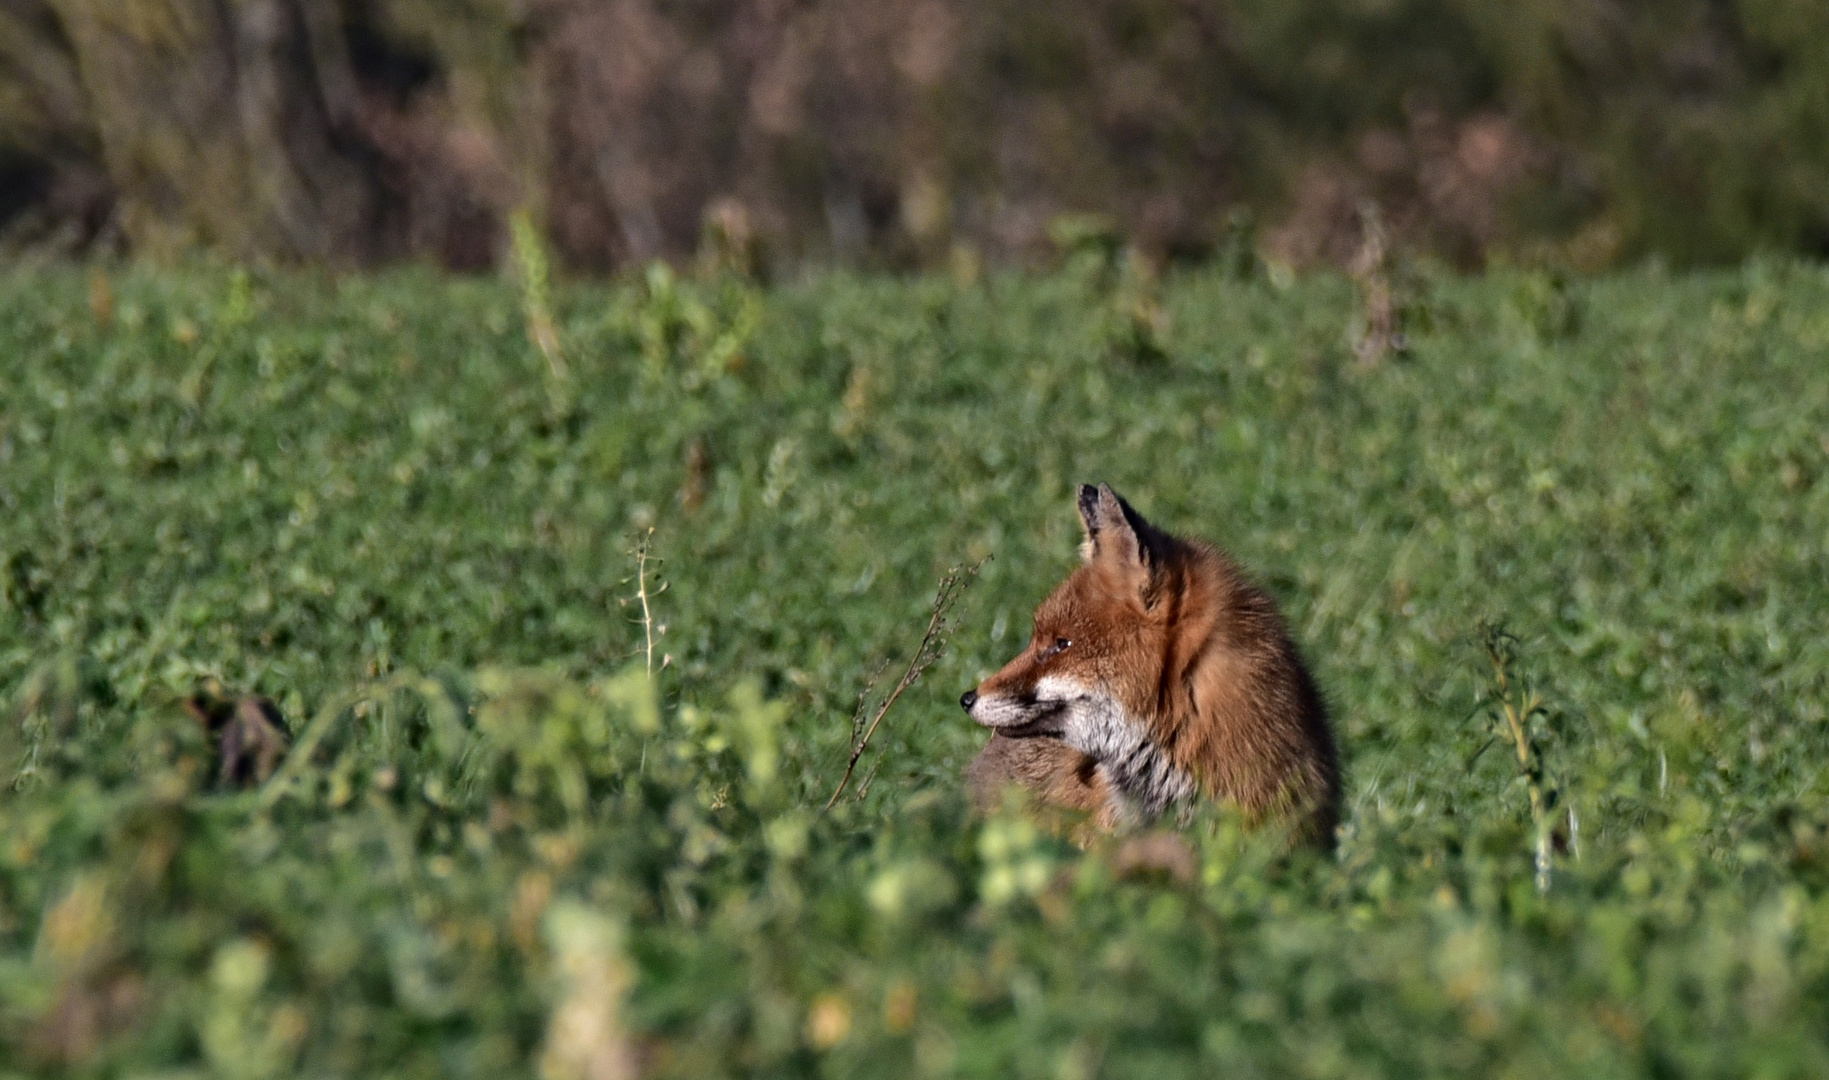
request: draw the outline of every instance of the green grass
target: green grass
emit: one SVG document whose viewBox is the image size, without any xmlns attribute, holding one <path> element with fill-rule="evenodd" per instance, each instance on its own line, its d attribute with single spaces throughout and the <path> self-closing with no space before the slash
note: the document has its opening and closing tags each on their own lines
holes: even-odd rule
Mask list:
<svg viewBox="0 0 1829 1080">
<path fill-rule="evenodd" d="M 1829 1071 L 1829 273 L 1765 262 L 1706 276 L 1635 273 L 1572 284 L 1522 272 L 1415 285 L 1411 354 L 1366 371 L 1351 360 L 1351 287 L 1320 277 L 1287 288 L 1190 273 L 1160 287 L 1167 324 L 1140 350 L 1129 290 L 1078 272 L 973 285 L 833 276 L 760 294 L 728 280 L 562 288 L 551 299 L 564 367 L 529 343 L 514 286 L 409 273 L 369 278 L 121 271 L 99 308 L 79 271 L 0 278 L 0 782 L 0 1075 L 504 1076 L 578 1076 L 582 1016 L 656 1076 L 1808 1076 Z M 959 773 L 982 739 L 955 699 L 1024 643 L 1028 612 L 1073 562 L 1080 481 L 1108 481 L 1161 525 L 1221 542 L 1273 589 L 1334 705 L 1348 771 L 1347 821 L 1337 858 L 1283 857 L 1218 815 L 1197 825 L 1198 880 L 1118 880 L 1108 859 L 965 810 Z M 217 789 L 211 746 L 177 703 L 203 676 L 271 696 L 315 748 L 258 793 Z M 818 814 L 843 767 L 856 695 L 881 660 L 907 661 L 943 571 L 987 556 L 946 655 L 890 713 L 864 761 L 868 796 Z M 1534 887 L 1530 803 L 1510 746 L 1490 743 L 1494 679 L 1478 633 L 1498 622 L 1518 637 L 1512 672 L 1547 703 L 1532 723 L 1561 835 L 1547 894 Z M 651 526 L 665 667 L 648 689 L 629 550 Z"/>
</svg>

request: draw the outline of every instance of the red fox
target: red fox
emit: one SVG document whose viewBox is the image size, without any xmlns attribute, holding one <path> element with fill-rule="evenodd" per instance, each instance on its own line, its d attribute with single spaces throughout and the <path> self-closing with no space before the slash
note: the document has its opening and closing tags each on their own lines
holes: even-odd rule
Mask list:
<svg viewBox="0 0 1829 1080">
<path fill-rule="evenodd" d="M 968 771 L 968 782 L 979 805 L 994 803 L 1005 784 L 1024 786 L 1041 804 L 1089 813 L 1103 830 L 1147 820 L 1201 797 L 1233 802 L 1254 823 L 1281 822 L 1301 841 L 1331 848 L 1339 811 L 1339 768 L 1323 701 L 1270 597 L 1247 580 L 1231 558 L 1207 543 L 1170 536 L 1147 522 L 1108 486 L 1081 486 L 1077 501 L 1085 532 L 1083 563 L 1037 608 L 1031 642 L 1016 658 L 960 699 L 967 713 L 995 734 Z"/>
</svg>

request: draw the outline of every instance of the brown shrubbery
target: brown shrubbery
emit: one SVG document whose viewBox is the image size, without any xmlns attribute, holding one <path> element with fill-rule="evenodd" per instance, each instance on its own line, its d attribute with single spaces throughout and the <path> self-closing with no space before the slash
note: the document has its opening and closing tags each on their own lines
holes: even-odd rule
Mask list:
<svg viewBox="0 0 1829 1080">
<path fill-rule="evenodd" d="M 1046 249 L 1047 224 L 1063 212 L 1102 214 L 1145 252 L 1173 258 L 1244 242 L 1289 265 L 1346 264 L 1362 245 L 1364 206 L 1375 205 L 1395 244 L 1471 268 L 1496 257 L 1591 267 L 1656 251 L 1681 262 L 1733 258 L 1755 249 L 1829 252 L 1829 50 L 1829 10 L 1811 0 L 1684 0 L 1630 12 L 1609 0 L 1519 0 L 1502 8 L 1429 0 L 1366 5 L 1334 0 L 845 0 L 242 0 L 0 0 L 0 245 L 13 249 L 127 248 L 155 254 L 208 245 L 240 257 L 362 265 L 409 257 L 480 269 L 502 256 L 510 210 L 529 207 L 566 264 L 589 270 L 691 255 L 712 231 L 767 264 L 829 258 L 892 267 L 940 264 L 962 246 L 992 261 L 1022 261 Z"/>
</svg>

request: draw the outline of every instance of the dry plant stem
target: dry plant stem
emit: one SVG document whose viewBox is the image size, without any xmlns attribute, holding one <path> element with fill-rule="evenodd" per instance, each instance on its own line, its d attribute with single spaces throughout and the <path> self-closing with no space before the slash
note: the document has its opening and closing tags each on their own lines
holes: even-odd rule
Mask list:
<svg viewBox="0 0 1829 1080">
<path fill-rule="evenodd" d="M 823 809 L 830 810 L 844 793 L 872 737 L 886 715 L 903 693 L 943 655 L 946 639 L 950 631 L 947 615 L 983 564 L 981 560 L 967 568 L 953 568 L 941 579 L 931 609 L 930 619 L 920 644 L 894 688 L 878 707 L 860 736 L 854 735 L 846 767 L 840 782 Z M 864 701 L 860 698 L 860 708 L 853 720 L 853 731 L 862 715 Z"/>
<path fill-rule="evenodd" d="M 1552 848 L 1552 836 L 1541 760 L 1530 740 L 1528 726 L 1529 718 L 1542 707 L 1542 701 L 1535 691 L 1526 690 L 1515 703 L 1510 693 L 1509 658 L 1495 642 L 1489 641 L 1488 649 L 1495 671 L 1501 713 L 1508 725 L 1520 772 L 1526 777 L 1535 836 L 1535 881 L 1539 893 L 1547 892 L 1550 883 Z"/>
<path fill-rule="evenodd" d="M 856 745 L 866 725 L 865 717 L 868 707 L 870 697 L 888 666 L 890 661 L 886 658 L 879 662 L 866 679 L 850 721 L 850 738 L 852 745 Z"/>
<path fill-rule="evenodd" d="M 642 536 L 642 542 L 635 550 L 635 594 L 642 599 L 642 648 L 647 665 L 647 674 L 655 675 L 655 612 L 647 602 L 647 536 Z"/>
<path fill-rule="evenodd" d="M 650 601 L 651 597 L 646 584 L 646 566 L 649 555 L 649 545 L 653 531 L 651 527 L 638 543 L 634 553 L 637 566 L 637 597 L 641 604 L 644 635 L 645 664 L 648 674 L 653 675 L 654 627 Z M 665 588 L 664 584 L 652 596 L 658 596 Z"/>
<path fill-rule="evenodd" d="M 1354 343 L 1354 351 L 1362 366 L 1375 366 L 1388 355 L 1402 348 L 1402 334 L 1398 324 L 1396 301 L 1390 275 L 1390 256 L 1388 236 L 1382 215 L 1375 203 L 1368 201 L 1360 209 L 1363 229 L 1363 241 L 1351 267 L 1352 275 L 1360 289 L 1363 325 L 1359 339 Z"/>
</svg>

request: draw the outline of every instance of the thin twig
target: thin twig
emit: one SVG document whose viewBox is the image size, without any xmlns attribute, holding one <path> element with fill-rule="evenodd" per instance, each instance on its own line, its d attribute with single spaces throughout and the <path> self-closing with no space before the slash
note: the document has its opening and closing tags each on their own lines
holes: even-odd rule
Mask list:
<svg viewBox="0 0 1829 1080">
<path fill-rule="evenodd" d="M 823 809 L 830 810 L 846 789 L 857 765 L 879 725 L 902 694 L 942 656 L 951 627 L 947 621 L 948 614 L 986 561 L 982 559 L 968 567 L 953 567 L 941 578 L 932 606 L 929 623 L 919 645 L 895 687 L 878 707 L 860 736 L 856 735 L 856 724 L 862 713 L 862 706 L 853 719 L 853 739 L 846 767 L 840 782 Z"/>
</svg>

